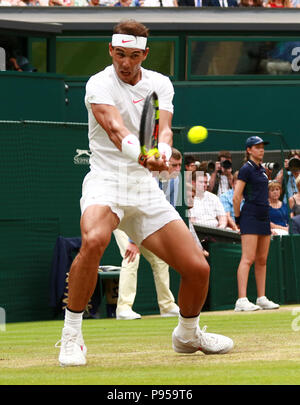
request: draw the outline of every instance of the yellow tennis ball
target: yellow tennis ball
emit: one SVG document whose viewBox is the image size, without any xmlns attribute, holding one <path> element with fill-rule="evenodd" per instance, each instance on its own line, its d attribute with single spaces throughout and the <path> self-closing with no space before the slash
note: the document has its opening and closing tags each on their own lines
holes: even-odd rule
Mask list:
<svg viewBox="0 0 300 405">
<path fill-rule="evenodd" d="M 187 136 L 189 141 L 194 144 L 200 143 L 204 141 L 207 138 L 208 132 L 206 128 L 202 126 L 195 126 L 189 129 Z"/>
</svg>

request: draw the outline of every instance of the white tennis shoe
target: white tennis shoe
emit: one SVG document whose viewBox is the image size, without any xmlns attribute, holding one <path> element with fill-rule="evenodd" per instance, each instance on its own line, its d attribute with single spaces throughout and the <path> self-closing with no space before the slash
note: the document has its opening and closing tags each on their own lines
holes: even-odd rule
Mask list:
<svg viewBox="0 0 300 405">
<path fill-rule="evenodd" d="M 62 332 L 62 336 L 61 340 L 56 343 L 55 347 L 60 347 L 59 362 L 61 366 L 78 366 L 86 364 L 86 359 L 87 349 L 84 343 L 83 338 L 81 332 L 79 333 L 74 329 L 65 325 Z"/>
<path fill-rule="evenodd" d="M 191 340 L 187 341 L 181 338 L 177 333 L 177 326 L 174 330 L 172 336 L 172 345 L 175 352 L 182 353 L 193 353 L 197 351 L 201 351 L 206 354 L 224 354 L 228 352 L 232 349 L 234 345 L 233 340 L 225 336 L 219 334 L 209 333 L 206 332 L 206 326 L 201 330 L 199 326 L 198 326 L 196 331 L 195 338 Z"/>
<path fill-rule="evenodd" d="M 266 310 L 278 309 L 279 308 L 279 304 L 277 304 L 270 300 L 265 296 L 263 296 L 258 298 L 257 297 L 256 303 L 261 309 Z"/>
<path fill-rule="evenodd" d="M 239 298 L 236 302 L 234 311 L 235 310 L 236 312 L 247 311 L 253 311 L 260 310 L 261 308 L 260 306 L 256 305 L 249 301 L 247 297 L 242 297 L 244 298 Z"/>
</svg>

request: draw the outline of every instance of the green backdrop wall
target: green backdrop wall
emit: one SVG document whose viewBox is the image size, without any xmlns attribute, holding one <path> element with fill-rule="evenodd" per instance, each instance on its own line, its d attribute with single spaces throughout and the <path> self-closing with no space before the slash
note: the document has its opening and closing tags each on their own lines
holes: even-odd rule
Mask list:
<svg viewBox="0 0 300 405">
<path fill-rule="evenodd" d="M 0 120 L 17 120 L 17 122 L 0 122 L 1 147 L 0 152 L 1 191 L 0 240 L 1 251 L 0 260 L 0 306 L 6 309 L 8 322 L 26 320 L 51 318 L 52 314 L 49 305 L 49 282 L 54 245 L 58 235 L 69 237 L 79 236 L 79 202 L 82 180 L 87 171 L 88 147 L 85 107 L 83 101 L 84 83 L 79 81 L 68 81 L 60 75 L 22 74 L 15 72 L 0 72 L 0 86 L 5 97 L 1 98 Z M 174 101 L 175 105 L 174 128 L 198 123 L 215 128 L 278 130 L 283 132 L 289 147 L 298 148 L 297 100 L 300 81 L 286 81 L 270 82 L 256 81 L 252 82 L 218 82 L 174 83 L 176 93 Z M 158 312 L 153 278 L 148 264 L 142 259 L 139 275 L 139 283 L 135 309 L 145 314 Z M 226 149 L 241 149 L 242 139 L 237 142 L 235 137 L 210 137 L 199 147 L 203 150 L 218 150 L 226 144 Z M 299 301 L 296 276 L 292 279 L 283 273 L 285 293 L 281 298 L 287 302 Z M 119 265 L 122 259 L 113 240 L 103 259 L 103 264 Z M 175 133 L 175 146 L 183 151 L 193 151 L 193 146 L 185 141 L 185 132 L 178 129 Z M 171 269 L 171 286 L 176 297 L 179 283 L 178 275 Z M 211 262 L 214 269 L 219 267 L 217 256 L 212 250 Z M 298 250 L 283 239 L 287 251 L 291 253 Z M 42 120 L 51 122 L 35 124 L 18 120 Z M 224 303 L 211 301 L 211 308 L 222 308 Z M 54 123 L 63 121 L 82 122 L 82 124 L 72 124 Z M 294 262 L 289 262 L 288 267 L 295 266 Z M 67 92 L 65 84 L 69 85 Z"/>
<path fill-rule="evenodd" d="M 211 128 L 219 128 L 245 130 L 280 131 L 284 134 L 287 145 L 291 148 L 298 148 L 299 142 L 298 96 L 300 87 L 300 80 L 290 80 L 214 81 L 209 80 L 200 82 L 174 82 L 175 91 L 174 104 L 175 110 L 173 122 L 174 127 L 189 126 L 199 124 Z M 85 81 L 65 78 L 61 75 L 36 73 L 0 72 L 1 93 L 6 95 L 1 99 L 0 120 L 33 120 L 79 122 L 87 123 L 87 115 L 84 103 Z M 200 145 L 202 150 L 218 150 L 223 146 L 221 138 L 210 137 L 206 142 Z M 236 138 L 222 137 L 227 149 L 237 150 Z M 185 149 L 191 150 L 199 148 L 185 143 Z"/>
</svg>

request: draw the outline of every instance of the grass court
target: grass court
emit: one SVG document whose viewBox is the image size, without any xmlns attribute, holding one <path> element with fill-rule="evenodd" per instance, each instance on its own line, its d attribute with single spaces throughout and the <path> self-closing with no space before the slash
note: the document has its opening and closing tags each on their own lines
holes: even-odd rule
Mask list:
<svg viewBox="0 0 300 405">
<path fill-rule="evenodd" d="M 232 311 L 202 312 L 200 320 L 200 326 L 208 325 L 207 331 L 224 334 L 233 338 L 235 345 L 233 351 L 225 355 L 205 355 L 200 352 L 193 354 L 179 354 L 174 352 L 171 346 L 171 336 L 173 329 L 177 324 L 177 318 L 162 318 L 158 316 L 145 316 L 142 320 L 122 321 L 114 319 L 84 320 L 83 327 L 85 342 L 88 348 L 88 365 L 81 367 L 60 367 L 57 360 L 59 350 L 53 346 L 60 338 L 63 321 L 52 321 L 6 324 L 6 331 L 0 332 L 1 349 L 0 360 L 0 385 L 164 385 L 294 385 L 300 383 L 300 325 L 300 313 L 295 306 L 283 306 L 277 311 L 259 311 L 252 313 L 236 313 Z"/>
</svg>

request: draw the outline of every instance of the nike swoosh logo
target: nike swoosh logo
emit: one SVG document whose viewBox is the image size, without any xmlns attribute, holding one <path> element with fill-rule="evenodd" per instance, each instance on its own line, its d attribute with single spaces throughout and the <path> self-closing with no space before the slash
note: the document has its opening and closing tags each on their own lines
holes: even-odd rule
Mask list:
<svg viewBox="0 0 300 405">
<path fill-rule="evenodd" d="M 135 104 L 145 99 L 144 98 L 137 100 L 133 100 L 134 105 Z"/>
<path fill-rule="evenodd" d="M 122 43 L 126 43 L 131 42 L 134 40 L 122 40 Z"/>
</svg>

